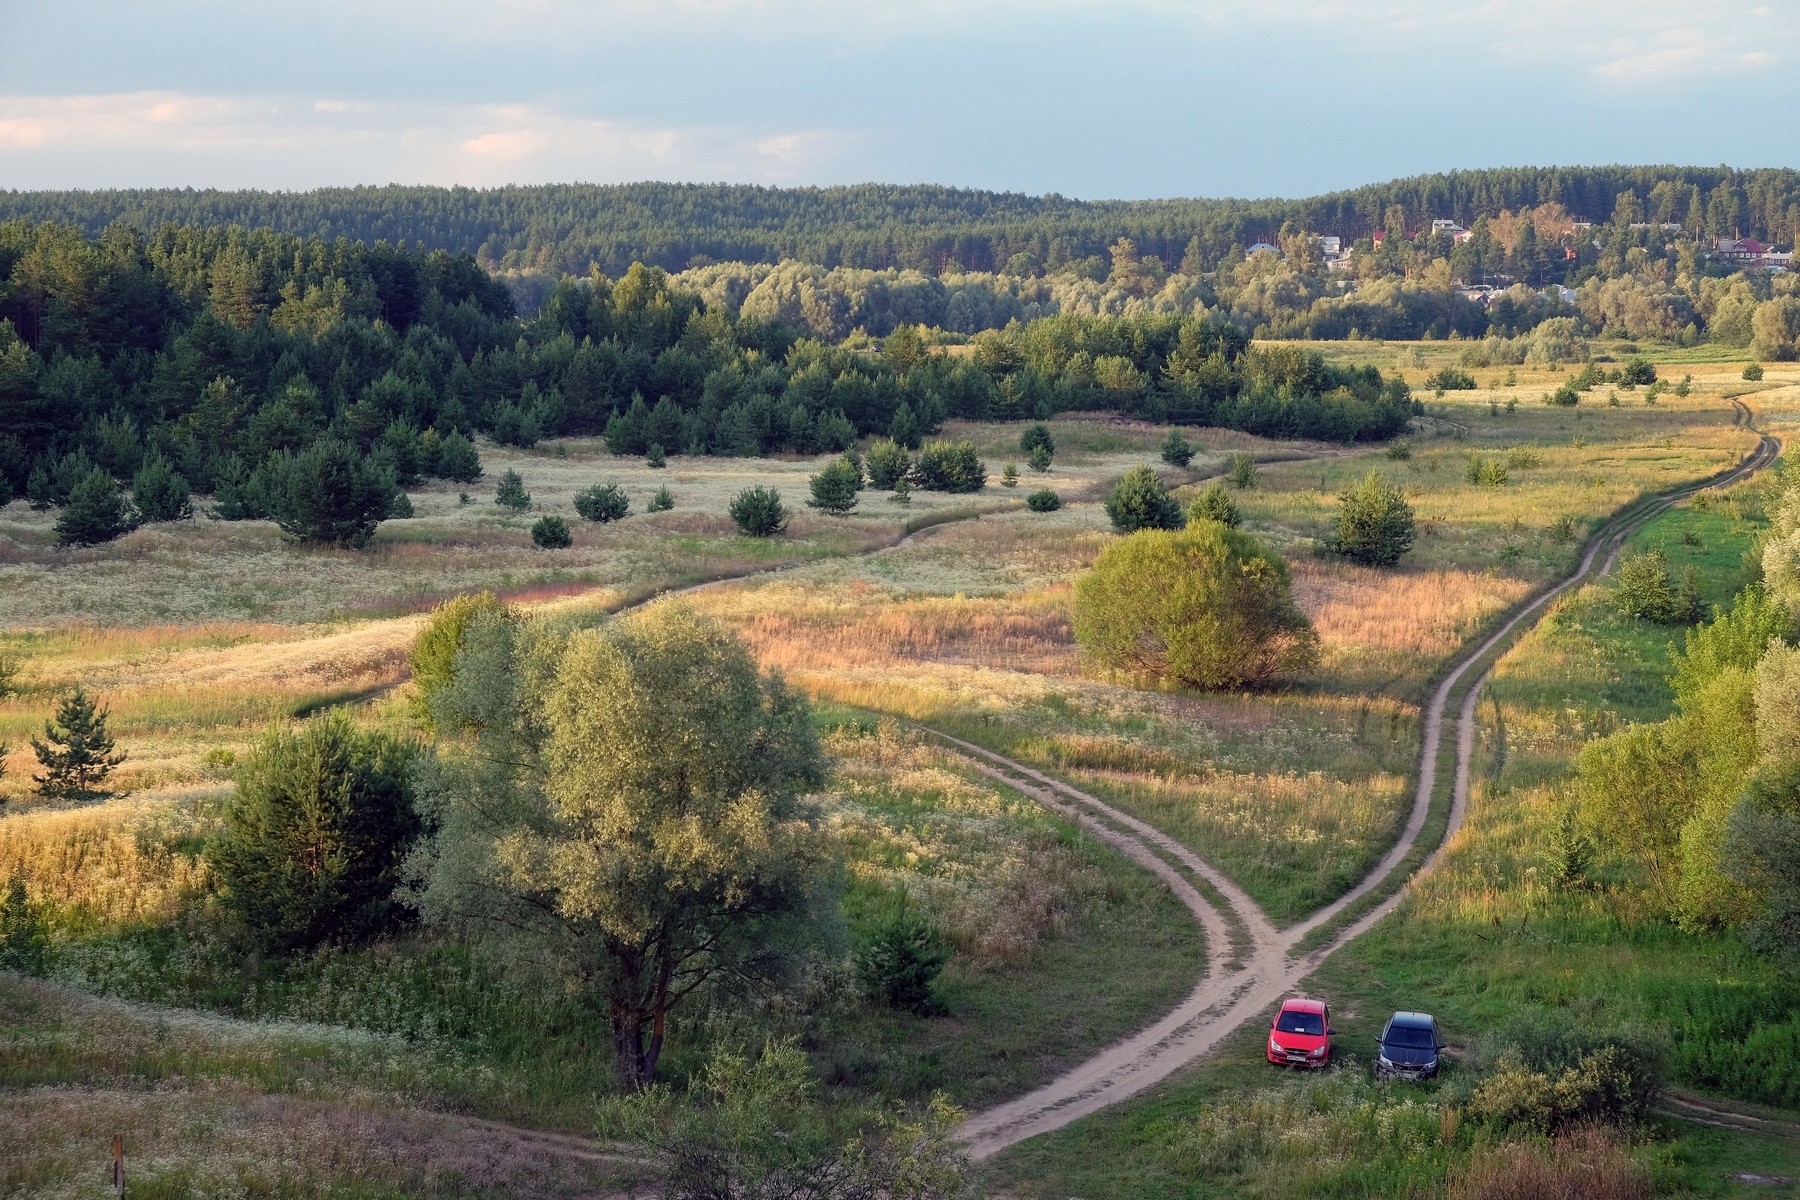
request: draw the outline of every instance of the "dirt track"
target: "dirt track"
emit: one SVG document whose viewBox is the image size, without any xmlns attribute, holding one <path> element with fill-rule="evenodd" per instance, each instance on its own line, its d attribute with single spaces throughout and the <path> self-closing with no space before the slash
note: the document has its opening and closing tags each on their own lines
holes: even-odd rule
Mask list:
<svg viewBox="0 0 1800 1200">
<path fill-rule="evenodd" d="M 1428 870 L 1465 819 L 1476 728 L 1476 706 L 1495 653 L 1558 596 L 1611 570 L 1630 533 L 1694 492 L 1739 480 L 1774 462 L 1780 444 L 1767 435 L 1735 469 L 1623 511 L 1592 537 L 1575 572 L 1522 606 L 1495 631 L 1455 660 L 1426 703 L 1415 801 L 1402 835 L 1374 869 L 1348 893 L 1294 926 L 1278 931 L 1248 896 L 1186 846 L 1099 799 L 1033 769 L 946 734 L 935 735 L 975 759 L 986 772 L 1061 812 L 1075 814 L 1088 830 L 1150 868 L 1169 883 L 1199 920 L 1207 948 L 1204 974 L 1194 990 L 1169 1014 L 1032 1092 L 969 1117 L 960 1131 L 974 1158 L 983 1158 L 1132 1096 L 1206 1055 L 1226 1036 L 1288 994 L 1329 955 L 1367 930 L 1398 906 L 1406 894 L 1397 873 L 1417 849 L 1438 792 L 1438 767 L 1446 714 L 1464 680 L 1479 667 L 1482 672 L 1462 690 L 1450 808 L 1444 835 L 1418 869 Z M 1301 942 L 1384 885 L 1394 889 L 1320 947 L 1302 952 Z M 1752 429 L 1749 409 L 1734 399 L 1739 426 Z M 1189 880 L 1203 880 L 1218 900 L 1207 899 Z"/>
</svg>

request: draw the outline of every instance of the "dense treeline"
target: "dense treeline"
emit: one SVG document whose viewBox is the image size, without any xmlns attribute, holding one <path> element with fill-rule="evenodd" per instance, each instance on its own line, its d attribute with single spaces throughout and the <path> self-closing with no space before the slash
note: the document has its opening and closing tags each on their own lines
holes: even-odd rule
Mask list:
<svg viewBox="0 0 1800 1200">
<path fill-rule="evenodd" d="M 339 188 L 300 193 L 156 189 L 85 192 L 0 192 L 0 218 L 75 222 L 93 234 L 118 221 L 147 229 L 166 224 L 260 228 L 298 235 L 411 244 L 477 257 L 488 266 L 583 275 L 593 268 L 616 277 L 637 261 L 675 271 L 712 261 L 774 262 L 793 258 L 822 265 L 944 273 L 953 269 L 1020 274 L 1048 271 L 1101 254 L 1121 236 L 1172 266 L 1192 254 L 1202 269 L 1213 270 L 1234 248 L 1273 238 L 1285 224 L 1355 239 L 1389 227 L 1396 210 L 1408 229 L 1447 217 L 1470 227 L 1481 216 L 1551 203 L 1593 221 L 1605 221 L 1621 191 L 1634 191 L 1644 203 L 1646 219 L 1691 225 L 1697 214 L 1703 234 L 1752 236 L 1786 244 L 1800 227 L 1800 175 L 1789 169 L 1616 167 L 1492 169 L 1417 176 L 1299 200 L 1188 199 L 1092 202 L 921 185 L 780 189 L 733 185 L 666 184 L 514 186 L 489 190 L 402 186 Z"/>
<path fill-rule="evenodd" d="M 635 264 L 619 279 L 563 280 L 528 323 L 514 315 L 507 293 L 466 256 L 256 232 L 165 227 L 149 238 L 119 226 L 89 238 L 71 226 L 0 224 L 0 481 L 38 506 L 66 505 L 89 475 L 128 483 L 147 471 L 138 508 L 186 515 L 186 489 L 215 496 L 214 516 L 273 516 L 299 535 L 352 544 L 365 540 L 394 490 L 428 474 L 470 480 L 480 473 L 470 434 L 526 446 L 545 436 L 604 433 L 615 453 L 753 454 L 845 450 L 859 435 L 881 433 L 914 448 L 947 417 L 1008 420 L 1097 407 L 1273 434 L 1346 440 L 1395 433 L 1412 409 L 1405 389 L 1371 370 L 1335 370 L 1311 354 L 1255 350 L 1230 322 L 1170 314 L 1050 318 L 983 334 L 966 354 L 935 351 L 912 325 L 897 327 L 880 348 L 830 345 L 779 319 L 733 314 L 673 285 L 665 272 Z M 103 532 L 120 524 L 103 480 L 90 487 Z M 320 510 L 319 492 L 362 497 L 351 513 Z"/>
</svg>

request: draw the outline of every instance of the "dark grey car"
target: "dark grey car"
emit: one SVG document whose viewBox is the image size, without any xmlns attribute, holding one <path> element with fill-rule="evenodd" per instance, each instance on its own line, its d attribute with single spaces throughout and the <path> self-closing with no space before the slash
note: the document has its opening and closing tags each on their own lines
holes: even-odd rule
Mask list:
<svg viewBox="0 0 1800 1200">
<path fill-rule="evenodd" d="M 1379 1041 L 1376 1074 L 1378 1079 L 1396 1078 L 1414 1080 L 1430 1078 L 1438 1072 L 1440 1052 L 1445 1048 L 1434 1018 L 1426 1013 L 1403 1011 L 1394 1013 L 1386 1022 Z"/>
</svg>

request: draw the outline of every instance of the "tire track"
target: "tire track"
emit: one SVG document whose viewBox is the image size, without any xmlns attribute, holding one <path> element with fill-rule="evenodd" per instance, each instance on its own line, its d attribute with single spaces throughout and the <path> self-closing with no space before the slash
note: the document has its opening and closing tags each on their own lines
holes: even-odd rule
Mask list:
<svg viewBox="0 0 1800 1200">
<path fill-rule="evenodd" d="M 1206 940 L 1206 970 L 1194 990 L 1162 1020 L 1120 1041 L 1030 1093 L 970 1116 L 958 1133 L 978 1160 L 1133 1096 L 1204 1056 L 1238 1028 L 1290 992 L 1325 959 L 1397 909 L 1407 892 L 1401 885 L 1317 949 L 1298 953 L 1299 943 L 1396 878 L 1396 873 L 1416 850 L 1439 792 L 1439 767 L 1445 718 L 1461 684 L 1480 668 L 1459 699 L 1449 815 L 1443 836 L 1417 870 L 1421 873 L 1436 864 L 1466 816 L 1480 695 L 1499 653 L 1511 638 L 1538 620 L 1554 599 L 1611 570 L 1631 533 L 1696 492 L 1741 480 L 1772 463 L 1781 443 L 1763 433 L 1756 448 L 1734 467 L 1705 480 L 1629 506 L 1600 526 L 1571 575 L 1541 592 L 1451 665 L 1426 703 L 1415 801 L 1402 834 L 1373 870 L 1349 892 L 1295 925 L 1278 931 L 1245 892 L 1193 851 L 1148 824 L 1060 780 L 967 741 L 933 730 L 931 734 L 970 757 L 981 771 L 1088 825 L 1082 826 L 1164 878 L 1195 914 Z M 1733 399 L 1736 426 L 1754 430 L 1749 408 Z M 1201 895 L 1188 877 L 1204 881 L 1218 902 Z M 1221 937 L 1226 929 L 1237 933 L 1236 954 Z"/>
</svg>

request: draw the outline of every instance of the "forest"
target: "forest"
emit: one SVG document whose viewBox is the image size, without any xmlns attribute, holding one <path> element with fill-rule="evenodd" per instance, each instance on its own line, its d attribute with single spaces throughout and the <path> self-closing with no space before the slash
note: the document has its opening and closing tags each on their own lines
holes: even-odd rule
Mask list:
<svg viewBox="0 0 1800 1200">
<path fill-rule="evenodd" d="M 1697 214 L 1704 234 L 1747 236 L 1787 245 L 1800 225 L 1800 174 L 1790 169 L 1734 170 L 1726 167 L 1612 166 L 1485 169 L 1418 176 L 1302 199 L 1193 199 L 1090 201 L 921 185 L 883 185 L 784 189 L 724 184 L 567 184 L 475 189 L 402 186 L 331 188 L 299 193 L 170 189 L 40 192 L 0 191 L 0 219 L 72 222 L 94 235 L 115 222 L 152 230 L 165 224 L 257 228 L 297 235 L 410 244 L 472 256 L 493 269 L 584 275 L 592 268 L 616 277 L 636 261 L 674 271 L 715 262 L 775 263 L 786 259 L 875 270 L 1041 274 L 1102 254 L 1121 236 L 1172 267 L 1192 255 L 1201 270 L 1215 270 L 1236 248 L 1273 240 L 1284 225 L 1354 240 L 1390 226 L 1390 210 L 1399 208 L 1409 228 L 1447 217 L 1471 228 L 1479 217 L 1553 203 L 1588 221 L 1606 221 L 1620 192 L 1633 191 L 1648 205 L 1647 220 L 1692 226 Z"/>
<path fill-rule="evenodd" d="M 831 344 L 784 319 L 732 312 L 676 285 L 662 270 L 635 263 L 617 282 L 600 276 L 560 282 L 532 320 L 518 319 L 507 292 L 469 256 L 260 232 L 164 227 L 148 236 L 115 226 L 92 238 L 64 225 L 0 225 L 0 479 L 39 507 L 61 506 L 94 470 L 127 482 L 153 461 L 194 491 L 217 497 L 214 516 L 272 516 L 295 457 L 329 442 L 340 464 L 312 463 L 312 472 L 361 471 L 388 483 L 366 486 L 372 516 L 396 489 L 426 476 L 473 480 L 481 474 L 472 434 L 523 447 L 545 437 L 604 433 L 615 454 L 749 455 L 843 451 L 863 434 L 884 433 L 914 449 L 947 418 L 1012 419 L 1099 408 L 1275 435 L 1348 441 L 1391 436 L 1414 411 L 1406 388 L 1371 368 L 1328 367 L 1318 355 L 1291 349 L 1256 350 L 1231 322 L 1184 314 L 1045 318 L 984 336 L 969 354 L 939 353 L 914 326 L 896 328 L 879 348 Z"/>
</svg>

